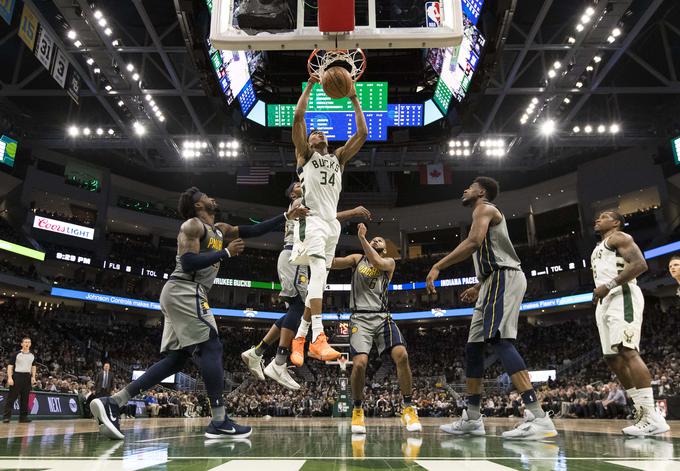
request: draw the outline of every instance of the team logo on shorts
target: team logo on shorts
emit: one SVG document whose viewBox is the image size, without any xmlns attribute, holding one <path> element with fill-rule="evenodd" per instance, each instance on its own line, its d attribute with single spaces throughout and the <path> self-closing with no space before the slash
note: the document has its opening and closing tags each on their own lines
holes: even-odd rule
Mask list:
<svg viewBox="0 0 680 471">
<path fill-rule="evenodd" d="M 351 331 L 352 334 L 356 334 L 358 331 L 358 327 L 356 326 L 352 326 Z"/>
<path fill-rule="evenodd" d="M 632 333 L 626 330 L 625 329 L 623 333 L 625 340 L 625 342 L 628 343 L 632 343 L 633 341 L 633 339 L 634 333 Z"/>
<path fill-rule="evenodd" d="M 298 280 L 298 284 L 306 284 L 308 283 L 308 279 L 306 275 L 299 275 Z"/>
<path fill-rule="evenodd" d="M 210 310 L 210 308 L 208 302 L 204 301 L 201 304 L 201 306 L 204 312 L 206 312 Z"/>
</svg>

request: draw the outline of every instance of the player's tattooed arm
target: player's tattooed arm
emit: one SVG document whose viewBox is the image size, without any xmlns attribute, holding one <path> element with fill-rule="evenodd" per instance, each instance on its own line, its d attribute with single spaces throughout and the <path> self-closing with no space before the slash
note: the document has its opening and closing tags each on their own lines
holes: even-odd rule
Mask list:
<svg viewBox="0 0 680 471">
<path fill-rule="evenodd" d="M 311 153 L 308 141 L 307 130 L 305 119 L 305 114 L 307 110 L 309 100 L 313 87 L 318 81 L 315 77 L 310 77 L 306 87 L 299 99 L 294 112 L 294 117 L 292 131 L 292 138 L 295 148 L 297 167 L 303 166 Z"/>
<path fill-rule="evenodd" d="M 223 235 L 224 240 L 226 241 L 235 239 L 239 237 L 239 233 L 238 226 L 233 226 L 229 224 L 220 222 L 215 224 L 215 227 L 221 231 Z"/>
<path fill-rule="evenodd" d="M 338 212 L 336 217 L 339 222 L 343 222 L 353 218 L 357 218 L 366 220 L 370 221 L 372 216 L 369 210 L 362 206 L 359 206 L 354 209 Z"/>
<path fill-rule="evenodd" d="M 367 229 L 365 225 L 362 223 L 358 225 L 358 237 L 359 239 L 365 254 L 372 266 L 384 272 L 388 272 L 391 280 L 396 264 L 393 258 L 382 257 L 370 244 L 366 238 Z"/>
<path fill-rule="evenodd" d="M 220 262 L 222 260 L 240 254 L 244 248 L 244 242 L 240 239 L 236 239 L 231 241 L 226 249 L 200 253 L 200 240 L 204 236 L 205 230 L 204 226 L 197 218 L 193 218 L 184 222 L 181 227 L 178 239 L 178 253 L 183 270 L 187 272 L 191 272 L 205 268 Z"/>
<path fill-rule="evenodd" d="M 353 268 L 359 263 L 361 259 L 361 255 L 357 254 L 354 254 L 343 257 L 334 257 L 331 268 L 333 270 L 340 270 L 344 269 Z"/>
<path fill-rule="evenodd" d="M 622 232 L 616 232 L 607 239 L 607 245 L 619 253 L 626 263 L 625 267 L 612 282 L 596 287 L 593 293 L 593 303 L 607 296 L 611 290 L 618 286 L 629 282 L 646 272 L 648 267 L 643 255 L 640 249 L 631 236 Z"/>
<path fill-rule="evenodd" d="M 353 106 L 355 113 L 357 129 L 356 133 L 350 137 L 344 146 L 337 149 L 335 154 L 343 168 L 360 150 L 367 139 L 368 135 L 368 130 L 364 114 L 357 96 L 354 84 L 350 93 L 350 100 Z"/>
<path fill-rule="evenodd" d="M 434 281 L 438 279 L 440 272 L 452 265 L 462 262 L 468 258 L 480 247 L 486 236 L 490 225 L 493 220 L 499 213 L 497 209 L 489 205 L 480 205 L 473 211 L 472 224 L 467 238 L 460 243 L 454 250 L 438 262 L 434 264 L 427 276 L 426 281 L 426 288 L 429 294 L 436 294 L 436 290 L 434 286 Z"/>
<path fill-rule="evenodd" d="M 184 222 L 181 227 L 178 237 L 178 255 L 182 256 L 186 253 L 198 253 L 200 249 L 200 240 L 203 236 L 205 231 L 204 225 L 195 217 Z"/>
</svg>

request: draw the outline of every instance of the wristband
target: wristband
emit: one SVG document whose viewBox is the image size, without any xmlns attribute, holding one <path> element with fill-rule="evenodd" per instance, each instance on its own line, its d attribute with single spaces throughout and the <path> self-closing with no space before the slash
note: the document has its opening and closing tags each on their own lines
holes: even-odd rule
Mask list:
<svg viewBox="0 0 680 471">
<path fill-rule="evenodd" d="M 615 278 L 605 285 L 610 291 L 620 285 L 619 284 L 616 280 Z"/>
<path fill-rule="evenodd" d="M 224 250 L 226 253 L 229 259 L 230 258 L 232 257 L 228 249 L 229 248 L 225 248 Z"/>
</svg>

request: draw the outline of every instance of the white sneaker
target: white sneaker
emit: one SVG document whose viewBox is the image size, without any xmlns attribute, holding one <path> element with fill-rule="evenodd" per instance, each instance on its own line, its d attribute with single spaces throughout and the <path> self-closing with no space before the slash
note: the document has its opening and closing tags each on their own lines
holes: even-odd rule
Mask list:
<svg viewBox="0 0 680 471">
<path fill-rule="evenodd" d="M 242 360 L 255 377 L 264 382 L 265 378 L 262 367 L 262 356 L 257 355 L 255 352 L 256 348 L 254 347 L 240 354 Z"/>
<path fill-rule="evenodd" d="M 276 364 L 274 359 L 264 368 L 264 374 L 268 377 L 274 380 L 283 386 L 289 389 L 294 390 L 299 390 L 300 386 L 290 375 L 286 364 L 278 365 Z"/>
<path fill-rule="evenodd" d="M 622 431 L 625 435 L 632 436 L 649 436 L 661 434 L 669 431 L 670 427 L 662 416 L 655 411 L 646 409 L 641 407 L 641 411 L 640 418 L 637 423 L 623 429 Z"/>
<path fill-rule="evenodd" d="M 543 439 L 557 436 L 557 432 L 552 421 L 547 413 L 543 418 L 537 418 L 527 409 L 525 412 L 524 421 L 519 424 L 513 429 L 502 433 L 502 437 L 506 439 L 523 440 L 541 440 Z"/>
<path fill-rule="evenodd" d="M 450 424 L 440 426 L 440 430 L 447 433 L 455 435 L 463 435 L 467 434 L 479 436 L 485 435 L 485 430 L 482 418 L 482 416 L 475 420 L 469 419 L 467 412 L 467 410 L 463 410 L 461 418 L 457 421 Z"/>
</svg>

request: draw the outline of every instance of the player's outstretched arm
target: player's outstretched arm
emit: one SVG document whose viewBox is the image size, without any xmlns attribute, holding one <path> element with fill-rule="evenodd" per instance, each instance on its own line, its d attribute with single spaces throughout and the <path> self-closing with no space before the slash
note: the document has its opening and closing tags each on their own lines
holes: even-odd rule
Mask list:
<svg viewBox="0 0 680 471">
<path fill-rule="evenodd" d="M 353 85 L 349 98 L 352 103 L 355 113 L 357 129 L 356 133 L 350 137 L 344 146 L 339 148 L 335 153 L 340 163 L 343 167 L 358 153 L 368 137 L 368 131 L 365 117 L 356 93 L 356 89 Z"/>
<path fill-rule="evenodd" d="M 367 229 L 365 225 L 362 223 L 358 225 L 358 237 L 367 258 L 372 266 L 384 272 L 388 272 L 391 279 L 396 264 L 393 258 L 384 258 L 372 247 L 366 238 Z"/>
<path fill-rule="evenodd" d="M 450 253 L 438 262 L 434 264 L 427 276 L 426 281 L 426 288 L 428 293 L 435 294 L 434 281 L 438 278 L 441 271 L 452 265 L 462 262 L 472 255 L 481 245 L 488 231 L 490 224 L 498 210 L 488 205 L 481 205 L 474 210 L 472 218 L 472 223 L 468 237 L 464 240 Z"/>
<path fill-rule="evenodd" d="M 610 291 L 616 287 L 629 282 L 646 272 L 648 268 L 647 264 L 641 251 L 631 236 L 622 232 L 616 232 L 608 238 L 607 245 L 611 248 L 616 250 L 622 257 L 626 263 L 625 268 L 610 283 L 596 287 L 593 293 L 593 301 L 596 302 L 600 299 L 604 298 Z"/>
<path fill-rule="evenodd" d="M 371 221 L 371 212 L 363 206 L 358 206 L 358 207 L 348 210 L 337 213 L 336 217 L 339 222 L 343 222 L 353 218 L 357 218 L 366 220 Z"/>
<path fill-rule="evenodd" d="M 359 263 L 361 259 L 361 255 L 357 254 L 353 254 L 345 257 L 334 257 L 331 268 L 333 270 L 340 270 L 344 269 L 353 268 Z"/>
<path fill-rule="evenodd" d="M 253 225 L 232 226 L 224 223 L 219 223 L 215 225 L 231 238 L 251 238 L 260 236 L 272 231 L 284 224 L 287 219 L 296 219 L 300 217 L 306 217 L 310 210 L 299 203 L 292 205 L 289 210 L 280 215 Z"/>
<path fill-rule="evenodd" d="M 296 153 L 296 160 L 299 167 L 303 165 L 311 152 L 308 142 L 307 130 L 305 120 L 305 114 L 307 110 L 309 100 L 313 87 L 319 81 L 311 76 L 306 87 L 299 99 L 294 112 L 294 116 L 292 132 L 292 138 Z"/>
</svg>

